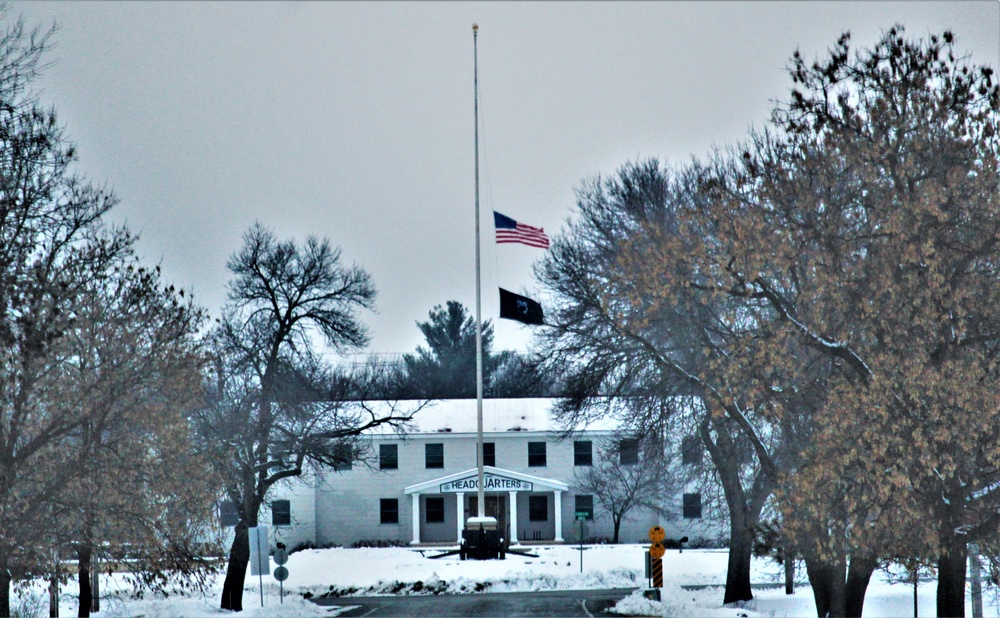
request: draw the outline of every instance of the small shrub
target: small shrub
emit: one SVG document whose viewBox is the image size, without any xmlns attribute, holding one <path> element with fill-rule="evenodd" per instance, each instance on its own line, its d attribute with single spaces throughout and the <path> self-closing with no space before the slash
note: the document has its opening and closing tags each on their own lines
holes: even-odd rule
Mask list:
<svg viewBox="0 0 1000 618">
<path fill-rule="evenodd" d="M 769 557 L 775 559 L 779 564 L 783 562 L 783 557 L 780 545 L 782 531 L 780 524 L 777 520 L 760 521 L 755 527 L 755 536 L 752 551 L 754 556 L 759 557 Z"/>
<path fill-rule="evenodd" d="M 11 618 L 32 618 L 48 614 L 48 595 L 45 593 L 38 593 L 28 590 L 23 590 L 12 595 L 10 604 Z"/>
<path fill-rule="evenodd" d="M 364 540 L 360 540 L 351 545 L 352 548 L 380 548 L 403 547 L 407 546 L 406 542 L 396 539 L 366 539 Z"/>
<path fill-rule="evenodd" d="M 313 549 L 324 549 L 339 548 L 343 546 L 334 542 L 317 545 L 310 541 L 305 541 L 294 546 L 288 551 L 289 555 L 301 551 Z"/>
<path fill-rule="evenodd" d="M 686 548 L 695 549 L 719 549 L 728 547 L 728 540 L 718 537 L 714 538 L 708 537 L 702 537 L 700 536 L 691 538 L 685 545 Z"/>
</svg>

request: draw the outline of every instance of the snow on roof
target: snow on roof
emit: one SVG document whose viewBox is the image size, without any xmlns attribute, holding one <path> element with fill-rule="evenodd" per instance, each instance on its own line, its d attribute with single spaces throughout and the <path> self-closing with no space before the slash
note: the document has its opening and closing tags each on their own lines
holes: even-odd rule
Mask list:
<svg viewBox="0 0 1000 618">
<path fill-rule="evenodd" d="M 517 399 L 483 399 L 483 433 L 530 432 L 544 432 L 559 431 L 563 428 L 551 413 L 556 400 L 549 398 L 521 398 Z M 477 433 L 477 404 L 476 399 L 432 400 L 416 414 L 406 430 L 408 434 L 462 433 Z M 591 431 L 613 431 L 613 423 L 608 421 L 582 428 Z"/>
</svg>

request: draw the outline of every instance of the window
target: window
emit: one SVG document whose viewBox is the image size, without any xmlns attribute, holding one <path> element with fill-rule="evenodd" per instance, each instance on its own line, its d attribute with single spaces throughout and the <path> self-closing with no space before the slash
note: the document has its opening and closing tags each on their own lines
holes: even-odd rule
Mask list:
<svg viewBox="0 0 1000 618">
<path fill-rule="evenodd" d="M 392 469 L 398 469 L 398 444 L 381 444 L 379 447 L 379 468 L 383 470 Z"/>
<path fill-rule="evenodd" d="M 639 440 L 635 439 L 626 439 L 619 442 L 620 465 L 636 465 L 639 461 Z"/>
<path fill-rule="evenodd" d="M 276 467 L 280 469 L 289 469 L 294 468 L 295 456 L 292 450 L 292 443 L 289 441 L 282 441 L 278 440 L 271 444 L 268 449 L 271 460 L 277 462 Z"/>
<path fill-rule="evenodd" d="M 539 496 L 529 496 L 529 521 L 536 521 L 541 522 L 548 521 L 548 501 L 547 496 L 543 495 Z"/>
<path fill-rule="evenodd" d="M 546 442 L 528 442 L 528 467 L 546 467 Z"/>
<path fill-rule="evenodd" d="M 431 443 L 425 445 L 425 467 L 429 469 L 432 468 L 444 468 L 443 443 Z"/>
<path fill-rule="evenodd" d="M 335 459 L 334 458 L 333 469 L 336 471 L 348 471 L 352 470 L 353 451 L 350 444 L 346 443 L 338 443 L 334 448 L 333 454 Z"/>
<path fill-rule="evenodd" d="M 574 466 L 593 466 L 592 441 L 574 441 Z"/>
<path fill-rule="evenodd" d="M 699 438 L 693 436 L 685 437 L 682 443 L 682 463 L 685 465 L 701 465 L 703 449 Z"/>
<path fill-rule="evenodd" d="M 380 499 L 380 524 L 398 524 L 399 519 L 398 504 L 398 499 Z"/>
<path fill-rule="evenodd" d="M 443 523 L 445 520 L 445 512 L 444 497 L 427 497 L 425 500 L 425 507 L 426 523 Z"/>
<path fill-rule="evenodd" d="M 689 494 L 683 494 L 683 517 L 687 519 L 700 519 L 702 515 L 701 497 L 700 493 L 693 493 Z"/>
<path fill-rule="evenodd" d="M 575 513 L 587 513 L 586 520 L 594 520 L 593 495 L 575 495 Z"/>
<path fill-rule="evenodd" d="M 236 526 L 239 521 L 239 515 L 235 505 L 231 500 L 224 500 L 219 503 L 221 525 L 224 527 L 229 527 Z"/>
<path fill-rule="evenodd" d="M 274 526 L 291 526 L 290 507 L 290 500 L 275 500 L 271 502 L 272 524 Z"/>
<path fill-rule="evenodd" d="M 495 449 L 495 443 L 491 442 L 483 442 L 483 464 L 487 466 L 496 466 Z"/>
</svg>

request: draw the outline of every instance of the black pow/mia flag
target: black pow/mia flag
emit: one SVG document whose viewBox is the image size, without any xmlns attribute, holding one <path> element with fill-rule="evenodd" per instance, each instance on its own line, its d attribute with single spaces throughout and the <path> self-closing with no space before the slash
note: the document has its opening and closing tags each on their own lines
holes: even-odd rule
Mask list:
<svg viewBox="0 0 1000 618">
<path fill-rule="evenodd" d="M 512 319 L 527 324 L 543 324 L 543 312 L 540 304 L 533 300 L 524 296 L 518 295 L 500 288 L 500 318 Z"/>
</svg>

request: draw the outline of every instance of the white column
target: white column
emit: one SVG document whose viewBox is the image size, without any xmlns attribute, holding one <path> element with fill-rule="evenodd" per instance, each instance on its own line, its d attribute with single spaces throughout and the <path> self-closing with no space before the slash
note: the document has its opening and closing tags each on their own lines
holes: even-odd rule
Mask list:
<svg viewBox="0 0 1000 618">
<path fill-rule="evenodd" d="M 420 542 L 419 508 L 420 500 L 419 502 L 420 497 L 418 493 L 411 494 L 412 498 L 412 535 L 413 539 L 410 544 L 419 544 Z"/>
<path fill-rule="evenodd" d="M 564 540 L 562 534 L 562 512 L 561 495 L 562 491 L 558 490 L 554 490 L 554 503 L 555 525 L 555 537 L 554 541 L 559 542 L 563 542 Z"/>
<path fill-rule="evenodd" d="M 457 517 L 457 542 L 461 545 L 462 539 L 462 533 L 464 526 L 464 493 L 456 493 L 457 501 L 457 505 L 456 509 Z"/>
<path fill-rule="evenodd" d="M 511 525 L 510 527 L 511 533 L 510 545 L 519 545 L 517 523 L 518 518 L 517 507 L 517 492 L 514 491 L 509 492 L 510 502 L 510 517 Z"/>
</svg>

